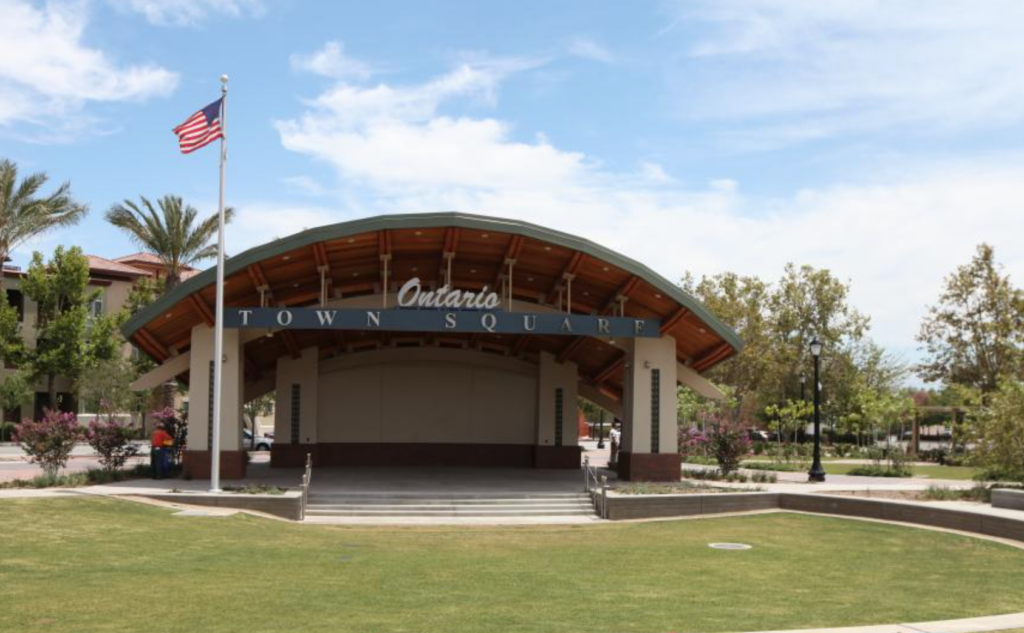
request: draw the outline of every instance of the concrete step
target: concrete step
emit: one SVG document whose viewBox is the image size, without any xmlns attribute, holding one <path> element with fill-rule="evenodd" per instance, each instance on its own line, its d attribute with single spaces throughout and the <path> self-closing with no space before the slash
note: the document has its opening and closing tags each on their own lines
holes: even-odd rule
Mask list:
<svg viewBox="0 0 1024 633">
<path fill-rule="evenodd" d="M 311 489 L 309 495 L 310 499 L 325 499 L 346 501 L 375 500 L 389 500 L 396 501 L 411 500 L 415 501 L 437 499 L 470 502 L 475 500 L 488 501 L 492 500 L 515 501 L 520 501 L 582 499 L 589 499 L 589 495 L 582 493 L 502 493 L 492 492 L 470 493 L 435 492 L 382 492 L 378 493 L 368 492 L 363 493 L 349 492 L 321 492 Z"/>
<path fill-rule="evenodd" d="M 499 510 L 493 509 L 460 508 L 418 509 L 412 510 L 404 508 L 384 509 L 323 509 L 312 506 L 307 506 L 307 516 L 350 516 L 387 518 L 388 517 L 479 517 L 498 518 L 519 517 L 590 516 L 594 514 L 592 508 L 546 510 L 542 509 L 527 509 L 519 508 Z"/>
<path fill-rule="evenodd" d="M 459 499 L 448 497 L 419 497 L 397 498 L 357 497 L 320 496 L 310 495 L 308 503 L 318 505 L 403 505 L 418 506 L 441 505 L 463 505 L 467 506 L 516 505 L 527 506 L 539 504 L 591 504 L 590 498 L 586 496 L 536 499 L 498 498 L 483 498 Z"/>
<path fill-rule="evenodd" d="M 558 517 L 575 518 L 595 516 L 593 506 L 589 495 L 577 493 L 496 493 L 492 492 L 470 493 L 405 492 L 363 493 L 334 492 L 330 493 L 310 493 L 306 514 L 310 517 L 356 517 L 386 519 L 397 518 L 408 519 L 417 517 L 427 519 L 460 518 L 511 519 L 537 517 L 553 518 Z"/>
<path fill-rule="evenodd" d="M 310 503 L 306 508 L 320 510 L 363 510 L 374 511 L 391 510 L 414 511 L 471 511 L 484 512 L 488 511 L 543 510 L 564 510 L 568 511 L 585 510 L 592 508 L 592 504 L 575 502 L 569 503 L 517 504 L 456 504 L 439 502 L 428 504 L 386 504 L 382 503 L 338 504 Z"/>
</svg>

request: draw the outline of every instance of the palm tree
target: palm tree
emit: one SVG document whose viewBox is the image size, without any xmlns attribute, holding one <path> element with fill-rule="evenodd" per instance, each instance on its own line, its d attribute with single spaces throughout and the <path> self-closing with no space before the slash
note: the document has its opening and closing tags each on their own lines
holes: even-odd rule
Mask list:
<svg viewBox="0 0 1024 633">
<path fill-rule="evenodd" d="M 166 195 L 157 201 L 158 210 L 147 198 L 140 196 L 140 204 L 129 200 L 114 205 L 106 212 L 106 218 L 111 224 L 128 232 L 132 239 L 144 249 L 159 258 L 166 268 L 165 293 L 180 283 L 183 270 L 198 261 L 216 256 L 217 246 L 210 243 L 217 233 L 218 225 L 217 213 L 197 223 L 198 210 L 190 205 L 186 205 L 180 196 Z M 225 222 L 230 221 L 235 213 L 231 207 L 225 210 Z"/>
<path fill-rule="evenodd" d="M 28 240 L 54 228 L 76 224 L 87 214 L 87 207 L 74 201 L 71 196 L 69 183 L 64 183 L 48 196 L 38 197 L 38 193 L 49 178 L 45 173 L 35 173 L 26 177 L 18 184 L 18 170 L 14 162 L 0 159 L 0 262 L 7 261 L 10 253 Z M 0 271 L 0 294 L 3 290 L 3 275 Z"/>
</svg>

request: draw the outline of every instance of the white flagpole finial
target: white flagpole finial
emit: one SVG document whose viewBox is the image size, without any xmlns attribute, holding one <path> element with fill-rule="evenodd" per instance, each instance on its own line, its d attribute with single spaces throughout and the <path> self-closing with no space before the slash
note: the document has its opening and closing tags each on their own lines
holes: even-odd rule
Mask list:
<svg viewBox="0 0 1024 633">
<path fill-rule="evenodd" d="M 229 80 L 229 79 L 228 75 L 224 74 L 223 73 L 220 77 L 220 79 L 221 83 L 225 85 L 225 87 Z"/>
</svg>

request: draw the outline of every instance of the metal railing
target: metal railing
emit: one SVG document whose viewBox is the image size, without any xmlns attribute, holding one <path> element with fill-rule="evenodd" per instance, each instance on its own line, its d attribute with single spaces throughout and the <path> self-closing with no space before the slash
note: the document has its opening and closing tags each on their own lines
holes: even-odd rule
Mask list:
<svg viewBox="0 0 1024 633">
<path fill-rule="evenodd" d="M 599 475 L 597 471 L 590 463 L 589 456 L 584 456 L 583 464 L 584 486 L 584 492 L 590 495 L 593 503 L 596 514 L 601 518 L 607 518 L 605 510 L 607 506 L 607 492 L 609 487 L 607 483 L 607 476 Z"/>
<path fill-rule="evenodd" d="M 307 453 L 306 463 L 301 485 L 300 514 L 300 520 L 304 520 L 308 503 L 309 487 L 310 487 L 312 471 L 312 465 L 311 454 Z"/>
</svg>

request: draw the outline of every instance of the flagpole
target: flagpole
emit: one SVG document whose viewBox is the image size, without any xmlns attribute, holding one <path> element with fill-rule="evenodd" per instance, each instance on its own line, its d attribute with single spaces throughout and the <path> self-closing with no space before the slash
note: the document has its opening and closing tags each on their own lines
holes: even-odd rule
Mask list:
<svg viewBox="0 0 1024 633">
<path fill-rule="evenodd" d="M 216 276 L 216 299 L 215 314 L 213 380 L 213 410 L 211 464 L 211 481 L 210 492 L 221 492 L 220 483 L 220 438 L 221 416 L 223 350 L 224 282 L 224 236 L 225 214 L 224 196 L 226 152 L 226 103 L 228 76 L 223 74 L 220 78 L 222 86 L 222 95 L 220 119 L 221 137 L 221 149 L 219 173 L 218 242 Z"/>
</svg>

